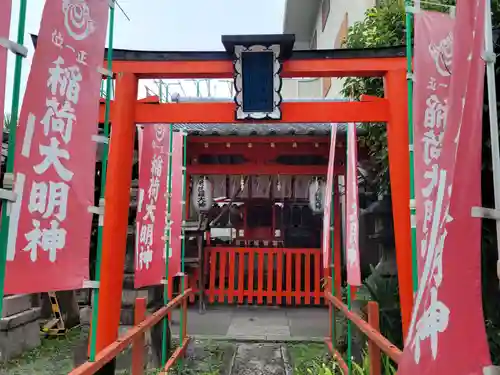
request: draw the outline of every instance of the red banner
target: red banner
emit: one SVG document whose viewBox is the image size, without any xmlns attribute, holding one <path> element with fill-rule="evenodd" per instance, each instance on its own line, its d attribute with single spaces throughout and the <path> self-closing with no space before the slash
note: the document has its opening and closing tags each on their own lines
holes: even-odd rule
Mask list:
<svg viewBox="0 0 500 375">
<path fill-rule="evenodd" d="M 139 130 L 139 183 L 136 224 L 136 238 L 135 275 L 134 282 L 136 288 L 161 284 L 166 275 L 164 258 L 165 248 L 165 232 L 167 200 L 166 199 L 167 189 L 169 138 L 169 126 L 164 124 L 158 124 L 153 126 L 149 125 Z"/>
<path fill-rule="evenodd" d="M 19 198 L 12 207 L 7 256 L 6 293 L 30 293 L 81 288 L 89 273 L 89 251 L 94 193 L 95 164 L 97 145 L 93 136 L 97 134 L 100 76 L 98 69 L 102 64 L 107 26 L 109 1 L 105 0 L 65 1 L 46 1 L 44 9 L 37 47 L 32 64 L 20 117 L 15 162 L 15 190 Z"/>
<path fill-rule="evenodd" d="M 442 144 L 445 132 L 445 127 L 447 116 L 447 107 L 451 77 L 453 45 L 453 28 L 456 20 L 448 14 L 422 11 L 415 15 L 415 56 L 414 60 L 415 68 L 414 103 L 414 123 L 415 181 L 417 241 L 419 249 L 418 268 L 420 275 L 424 266 L 425 253 L 429 239 L 432 213 L 436 194 L 435 186 L 429 183 L 432 179 L 442 154 Z"/>
<path fill-rule="evenodd" d="M 7 61 L 8 50 L 5 48 L 0 46 L 0 114 L 1 118 L 0 121 L 3 125 L 5 111 L 4 110 L 5 95 L 6 85 Z M 4 0 L 0 2 L 0 39 L 3 38 L 6 40 L 9 40 L 10 25 L 11 18 L 12 4 L 12 0 Z"/>
<path fill-rule="evenodd" d="M 323 252 L 323 265 L 324 269 L 329 269 L 333 260 L 331 258 L 332 251 L 331 250 L 331 228 L 332 192 L 334 181 L 335 152 L 336 146 L 337 124 L 333 123 L 331 130 L 331 136 L 329 157 L 327 175 L 327 180 L 325 190 L 324 205 L 323 228 L 323 238 L 322 242 Z"/>
<path fill-rule="evenodd" d="M 346 255 L 347 281 L 350 286 L 361 286 L 361 280 L 359 246 L 359 207 L 357 163 L 358 159 L 357 154 L 356 124 L 350 123 L 348 127 L 347 136 L 348 147 L 347 164 L 346 197 Z"/>
<path fill-rule="evenodd" d="M 481 239 L 480 219 L 471 218 L 471 207 L 480 206 L 482 113 L 483 107 L 484 63 L 481 58 L 484 48 L 484 24 L 485 0 L 472 0 L 468 2 L 458 2 L 456 25 L 461 25 L 454 30 L 453 39 L 461 42 L 455 44 L 453 54 L 453 71 L 450 88 L 449 106 L 446 129 L 443 139 L 440 160 L 434 163 L 428 183 L 436 190 L 430 218 L 430 232 L 413 313 L 402 360 L 397 374 L 464 374 L 477 375 L 484 374 L 491 362 L 485 330 L 482 306 L 480 253 Z M 466 343 L 465 347 L 456 343 Z"/>
<path fill-rule="evenodd" d="M 172 163 L 172 172 L 171 176 L 172 180 L 171 203 L 171 216 L 169 260 L 169 277 L 172 277 L 181 272 L 181 248 L 182 242 L 181 235 L 183 216 L 183 188 L 186 183 L 183 178 L 183 151 L 184 135 L 181 133 L 177 132 L 173 134 Z"/>
</svg>

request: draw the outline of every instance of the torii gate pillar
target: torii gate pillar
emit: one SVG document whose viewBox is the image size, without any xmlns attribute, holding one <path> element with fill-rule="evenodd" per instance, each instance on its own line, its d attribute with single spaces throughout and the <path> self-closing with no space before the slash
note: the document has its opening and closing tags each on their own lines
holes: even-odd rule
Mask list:
<svg viewBox="0 0 500 375">
<path fill-rule="evenodd" d="M 127 243 L 128 222 L 135 136 L 135 103 L 137 99 L 138 87 L 138 79 L 133 73 L 118 73 L 116 79 L 116 97 L 111 115 L 113 127 L 111 133 L 105 197 L 105 210 L 100 274 L 99 307 L 97 322 L 97 332 L 96 349 L 97 353 L 117 339 L 122 299 L 122 288 L 125 263 L 125 250 Z M 100 373 L 114 373 L 114 371 L 107 372 L 103 369 Z"/>
<path fill-rule="evenodd" d="M 413 305 L 411 226 L 410 221 L 410 187 L 408 114 L 406 71 L 402 70 L 393 70 L 387 72 L 385 76 L 385 90 L 386 96 L 389 100 L 389 120 L 387 124 L 387 136 L 389 156 L 389 166 L 391 186 L 392 205 L 397 265 L 398 269 L 399 291 L 403 329 L 403 337 L 406 338 L 409 327 Z"/>
</svg>

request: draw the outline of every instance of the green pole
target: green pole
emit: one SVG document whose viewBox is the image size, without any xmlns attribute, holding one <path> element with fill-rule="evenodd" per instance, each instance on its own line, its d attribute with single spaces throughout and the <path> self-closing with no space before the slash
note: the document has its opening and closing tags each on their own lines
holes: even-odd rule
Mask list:
<svg viewBox="0 0 500 375">
<path fill-rule="evenodd" d="M 11 121 L 9 127 L 8 152 L 6 163 L 6 174 L 13 174 L 14 170 L 14 162 L 16 142 L 16 132 L 19 116 L 20 92 L 22 73 L 23 56 L 16 54 L 15 67 L 11 113 Z M 1 228 L 3 228 L 0 234 L 0 317 L 3 309 L 3 303 L 5 280 L 6 261 L 8 237 L 8 230 L 10 223 L 10 217 L 8 214 L 8 201 L 2 201 L 2 223 Z M 19 18 L 17 36 L 17 45 L 24 45 L 27 4 L 27 0 L 20 0 Z"/>
<path fill-rule="evenodd" d="M 167 195 L 167 221 L 165 250 L 166 250 L 165 280 L 163 296 L 164 298 L 164 305 L 167 305 L 169 301 L 168 294 L 168 283 L 170 282 L 169 275 L 169 253 L 170 247 L 171 225 L 171 202 L 172 180 L 172 161 L 173 139 L 173 127 L 172 123 L 169 127 L 169 142 L 168 165 Z M 168 349 L 167 337 L 168 319 L 168 314 L 163 321 L 162 342 L 162 367 L 166 366 Z"/>
<path fill-rule="evenodd" d="M 349 319 L 347 322 L 347 336 L 348 340 L 347 347 L 347 358 L 349 374 L 350 375 L 352 374 L 352 331 L 351 322 Z M 352 300 L 351 287 L 348 283 L 347 288 L 347 294 L 348 310 L 351 311 L 352 305 Z"/>
<path fill-rule="evenodd" d="M 93 289 L 92 316 L 92 320 L 90 338 L 90 361 L 95 361 L 96 355 L 96 342 L 99 304 L 99 288 Z M 110 74 L 112 71 L 113 47 L 114 23 L 114 16 L 115 12 L 113 3 L 110 7 L 110 14 L 108 43 L 107 60 L 107 69 Z M 112 85 L 112 77 L 108 76 L 106 80 L 106 99 L 105 108 L 104 131 L 103 136 L 109 139 L 110 105 Z M 95 274 L 95 281 L 100 282 L 101 266 L 102 241 L 103 233 L 103 221 L 99 219 Z M 108 154 L 109 144 L 103 143 L 103 150 L 101 172 L 101 187 L 100 200 L 104 200 L 106 181 Z"/>
<path fill-rule="evenodd" d="M 185 289 L 185 251 L 186 237 L 185 233 L 186 213 L 187 213 L 186 208 L 187 177 L 186 169 L 187 159 L 187 134 L 183 134 L 183 153 L 182 176 L 182 208 L 181 233 L 182 237 L 181 244 L 181 272 L 183 276 L 181 280 L 181 293 L 184 293 Z M 180 344 L 182 345 L 183 340 L 184 340 L 182 328 L 184 323 L 183 320 L 183 315 L 185 314 L 180 314 Z M 179 361 L 179 368 L 181 369 L 183 365 L 182 357 Z"/>
<path fill-rule="evenodd" d="M 411 230 L 412 252 L 412 267 L 413 289 L 414 293 L 416 293 L 418 288 L 418 264 L 416 218 L 415 195 L 415 180 L 414 157 L 414 145 L 413 122 L 413 82 L 412 59 L 412 39 L 413 19 L 412 15 L 407 9 L 410 5 L 409 0 L 405 0 L 406 28 L 406 45 L 407 67 L 408 115 L 409 147 L 410 177 L 410 210 Z"/>
</svg>

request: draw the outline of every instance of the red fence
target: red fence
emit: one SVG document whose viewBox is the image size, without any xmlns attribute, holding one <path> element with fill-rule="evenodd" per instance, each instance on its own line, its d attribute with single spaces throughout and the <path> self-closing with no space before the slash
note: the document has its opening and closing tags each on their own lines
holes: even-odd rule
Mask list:
<svg viewBox="0 0 500 375">
<path fill-rule="evenodd" d="M 322 283 L 323 274 L 322 263 L 322 254 L 320 249 L 263 248 L 237 248 L 211 247 L 206 249 L 205 261 L 206 259 L 205 278 L 208 282 L 208 288 L 205 292 L 209 302 L 248 304 L 288 305 L 319 305 L 324 303 L 324 297 Z"/>
</svg>

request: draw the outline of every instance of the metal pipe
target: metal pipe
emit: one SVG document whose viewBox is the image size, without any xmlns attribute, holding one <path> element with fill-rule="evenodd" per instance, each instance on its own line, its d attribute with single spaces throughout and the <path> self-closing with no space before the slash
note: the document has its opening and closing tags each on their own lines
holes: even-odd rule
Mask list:
<svg viewBox="0 0 500 375">
<path fill-rule="evenodd" d="M 489 112 L 490 132 L 491 146 L 494 192 L 494 209 L 500 209 L 500 154 L 498 124 L 497 101 L 496 93 L 495 72 L 495 66 L 496 56 L 494 52 L 493 41 L 491 6 L 491 0 L 485 0 L 485 53 L 487 80 Z M 500 280 L 500 220 L 496 220 L 497 249 L 499 258 L 497 262 L 497 274 Z"/>
</svg>

